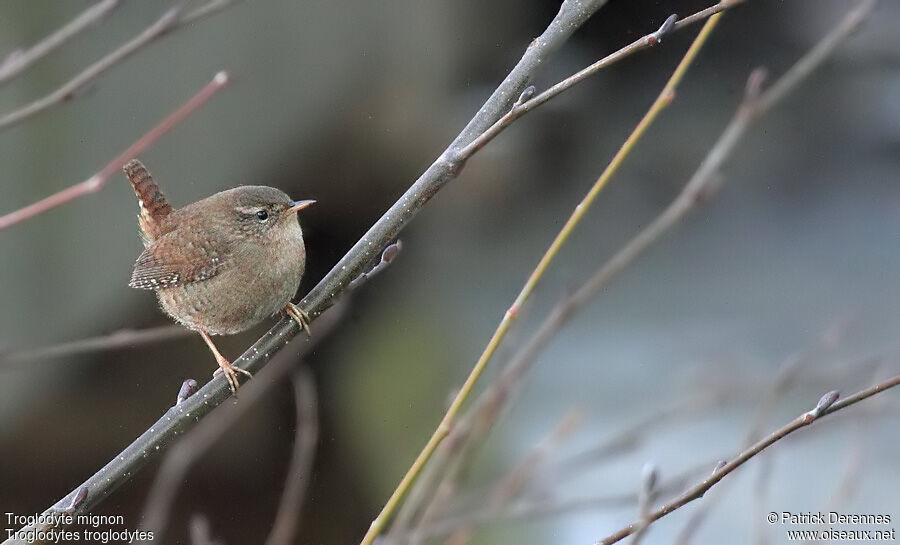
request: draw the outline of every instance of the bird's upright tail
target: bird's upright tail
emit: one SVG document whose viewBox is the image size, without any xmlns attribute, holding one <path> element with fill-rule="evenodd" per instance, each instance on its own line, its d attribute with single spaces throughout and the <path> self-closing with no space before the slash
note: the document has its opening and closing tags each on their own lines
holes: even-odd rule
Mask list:
<svg viewBox="0 0 900 545">
<path fill-rule="evenodd" d="M 124 173 L 132 185 L 139 202 L 140 209 L 139 220 L 140 226 L 147 240 L 152 241 L 156 239 L 159 233 L 162 220 L 172 212 L 172 208 L 164 195 L 144 165 L 138 159 L 133 159 L 123 166 Z"/>
</svg>

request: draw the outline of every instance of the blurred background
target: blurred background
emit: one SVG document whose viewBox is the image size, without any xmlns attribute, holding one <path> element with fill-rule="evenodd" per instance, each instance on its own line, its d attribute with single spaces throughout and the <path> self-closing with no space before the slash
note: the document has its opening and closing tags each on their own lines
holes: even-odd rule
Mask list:
<svg viewBox="0 0 900 545">
<path fill-rule="evenodd" d="M 751 129 L 723 170 L 723 190 L 617 277 L 541 354 L 514 403 L 475 451 L 457 494 L 438 520 L 470 516 L 471 543 L 591 543 L 634 520 L 642 467 L 652 462 L 665 483 L 686 474 L 700 479 L 739 449 L 764 406 L 762 430 L 772 430 L 809 408 L 828 389 L 848 394 L 899 371 L 900 259 L 900 3 L 882 0 L 871 20 L 791 96 Z M 556 12 L 557 1 L 494 0 L 343 2 L 273 0 L 235 4 L 153 42 L 72 99 L 0 134 L 3 214 L 87 178 L 224 68 L 234 77 L 226 89 L 140 156 L 176 207 L 242 183 L 271 185 L 319 203 L 301 214 L 309 253 L 302 294 L 311 288 L 452 140 Z M 520 120 L 477 155 L 402 234 L 403 252 L 390 268 L 351 295 L 340 322 L 306 358 L 318 387 L 320 426 L 315 462 L 296 543 L 356 543 L 409 466 L 545 248 L 659 91 L 698 30 L 699 25 L 609 68 Z M 0 416 L 0 512 L 39 513 L 107 462 L 170 407 L 184 378 L 207 382 L 215 363 L 198 335 L 98 353 L 16 360 L 15 354 L 62 342 L 169 323 L 151 293 L 126 287 L 140 249 L 134 196 L 124 177 L 115 175 L 105 188 L 0 233 Z M 666 110 L 601 196 L 554 263 L 487 372 L 489 382 L 553 307 L 662 210 L 689 178 L 734 112 L 751 69 L 765 65 L 774 79 L 857 4 L 847 0 L 794 0 L 787 2 L 751 1 L 727 13 Z M 645 542 L 671 543 L 688 529 L 697 543 L 785 541 L 784 527 L 765 524 L 766 512 L 826 510 L 837 501 L 843 512 L 900 515 L 898 395 L 891 391 L 798 434 L 729 477 L 722 489 L 653 525 Z M 191 470 L 179 492 L 164 543 L 188 543 L 189 520 L 200 513 L 224 544 L 262 543 L 274 520 L 290 457 L 295 423 L 292 389 L 286 380 L 245 414 Z M 0 89 L 0 113 L 43 96 L 159 18 L 172 2 L 126 0 L 104 20 Z M 536 76 L 538 91 L 654 29 L 672 12 L 685 16 L 712 3 L 698 1 L 610 0 Z M 0 3 L 0 56 L 34 43 L 92 3 L 6 0 Z M 98 506 L 96 513 L 125 515 L 127 528 L 136 529 L 159 459 Z M 542 444 L 544 448 L 505 513 L 472 522 L 486 496 Z M 237 358 L 271 323 L 217 342 L 227 357 Z M 798 359 L 804 365 L 783 395 L 770 397 L 780 373 Z M 715 507 L 700 526 L 690 521 L 708 504 Z M 284 351 L 296 359 L 306 339 L 298 339 Z M 631 438 L 607 452 L 601 447 L 620 437 Z M 549 436 L 576 413 L 578 423 Z M 526 517 L 514 512 L 521 505 L 538 507 Z"/>
</svg>

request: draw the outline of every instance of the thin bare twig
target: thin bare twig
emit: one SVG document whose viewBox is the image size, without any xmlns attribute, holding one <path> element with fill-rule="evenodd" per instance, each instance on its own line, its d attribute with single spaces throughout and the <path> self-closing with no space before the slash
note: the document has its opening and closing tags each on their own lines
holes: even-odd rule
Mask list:
<svg viewBox="0 0 900 545">
<path fill-rule="evenodd" d="M 178 108 L 111 161 L 99 171 L 86 180 L 47 197 L 37 202 L 0 217 L 0 230 L 35 216 L 66 203 L 76 198 L 101 190 L 112 175 L 118 172 L 125 163 L 140 153 L 184 120 L 216 94 L 229 80 L 228 73 L 223 71 L 216 74 L 213 79 L 188 101 Z"/>
<path fill-rule="evenodd" d="M 871 443 L 868 439 L 872 420 L 865 415 L 858 415 L 854 426 L 855 438 L 847 442 L 849 449 L 843 471 L 825 507 L 825 512 L 840 512 L 858 491 L 861 481 L 861 475 L 865 464 L 866 450 Z M 887 398 L 883 396 L 869 404 L 871 409 L 876 410 L 887 405 Z M 883 368 L 879 365 L 873 374 L 877 382 L 883 375 Z M 772 525 L 766 524 L 766 528 L 760 527 L 758 534 L 762 535 Z M 808 539 L 804 543 L 820 543 L 821 539 Z M 757 519 L 761 521 L 765 518 L 758 515 L 764 511 L 761 509 L 757 511 Z M 822 531 L 826 528 L 825 524 L 817 524 Z"/>
<path fill-rule="evenodd" d="M 307 489 L 312 476 L 312 469 L 318 438 L 318 420 L 316 390 L 311 373 L 307 367 L 302 366 L 294 372 L 293 384 L 296 407 L 296 428 L 293 452 L 283 493 L 274 525 L 266 541 L 266 545 L 289 545 L 293 543 L 299 524 L 299 519 Z"/>
<path fill-rule="evenodd" d="M 166 11 L 158 20 L 136 36 L 91 65 L 51 93 L 24 106 L 0 117 L 0 133 L 56 105 L 66 102 L 106 72 L 149 44 L 177 29 L 186 26 L 200 17 L 210 15 L 231 3 L 218 0 L 212 0 L 209 4 L 183 16 L 181 8 L 177 6 Z"/>
<path fill-rule="evenodd" d="M 657 484 L 659 476 L 657 467 L 651 463 L 646 463 L 642 471 L 641 480 L 638 496 L 638 507 L 639 519 L 638 526 L 632 536 L 631 545 L 638 545 L 645 535 L 650 524 L 649 516 L 651 511 L 652 503 L 658 493 Z"/>
<path fill-rule="evenodd" d="M 538 467 L 558 448 L 559 444 L 570 436 L 578 425 L 581 417 L 580 413 L 573 411 L 567 413 L 553 429 L 550 434 L 536 445 L 503 477 L 492 487 L 488 495 L 488 500 L 483 508 L 493 512 L 497 512 L 505 508 L 520 496 L 523 489 L 533 477 Z M 473 531 L 472 526 L 462 526 L 454 531 L 446 541 L 446 545 L 465 545 L 471 538 Z M 419 541 L 413 538 L 413 544 Z"/>
<path fill-rule="evenodd" d="M 212 532 L 211 525 L 207 517 L 199 514 L 195 514 L 191 518 L 189 525 L 190 541 L 191 545 L 223 545 L 223 542 L 212 537 Z"/>
<path fill-rule="evenodd" d="M 810 346 L 797 351 L 783 360 L 775 374 L 772 384 L 762 395 L 754 416 L 742 442 L 741 448 L 747 448 L 761 438 L 775 409 L 807 366 L 821 358 L 827 350 L 833 347 L 844 334 L 845 325 L 841 319 L 828 329 Z M 730 490 L 731 481 L 718 487 L 715 492 L 718 502 L 707 501 L 693 512 L 674 540 L 674 545 L 687 545 L 709 516 L 713 509 Z M 771 471 L 771 461 L 769 456 L 763 455 L 760 461 L 760 474 L 754 494 L 760 505 L 765 487 L 766 477 Z M 755 86 L 755 75 L 751 80 L 751 87 Z"/>
<path fill-rule="evenodd" d="M 829 392 L 822 396 L 815 408 L 799 416 L 789 423 L 756 443 L 739 454 L 729 462 L 719 467 L 707 478 L 689 489 L 672 501 L 647 516 L 651 523 L 700 498 L 711 488 L 726 476 L 764 450 L 795 431 L 808 426 L 825 416 L 841 410 L 900 384 L 900 374 L 839 401 L 837 392 Z M 641 522 L 635 522 L 597 542 L 596 545 L 611 545 L 632 534 Z"/>
<path fill-rule="evenodd" d="M 602 495 L 561 499 L 545 498 L 524 498 L 496 510 L 481 507 L 476 501 L 461 503 L 470 507 L 467 512 L 436 520 L 426 528 L 416 530 L 418 536 L 403 533 L 391 534 L 389 542 L 394 543 L 413 538 L 424 539 L 437 538 L 451 534 L 461 528 L 470 528 L 506 521 L 522 520 L 526 521 L 578 512 L 594 510 L 617 509 L 636 506 L 639 500 L 637 492 L 630 491 L 623 493 L 610 493 Z M 672 497 L 680 492 L 699 476 L 708 473 L 708 463 L 701 468 L 696 467 L 686 470 L 662 483 L 655 489 L 658 497 Z"/>
<path fill-rule="evenodd" d="M 194 332 L 179 325 L 166 325 L 143 329 L 124 329 L 105 335 L 71 341 L 49 346 L 19 351 L 0 355 L 0 371 L 7 370 L 21 364 L 61 357 L 101 352 L 133 347 L 137 345 L 148 344 L 188 336 Z"/>
<path fill-rule="evenodd" d="M 458 487 L 459 482 L 474 448 L 488 432 L 492 424 L 499 418 L 505 402 L 517 385 L 505 382 L 510 376 L 502 376 L 489 387 L 491 395 L 482 395 L 467 414 L 455 427 L 441 447 L 440 453 L 422 476 L 391 527 L 388 543 L 397 543 L 396 537 L 409 534 L 411 544 L 419 543 L 435 535 L 431 525 L 444 525 L 440 521 Z M 704 391 L 686 395 L 683 400 L 662 406 L 594 446 L 590 447 L 553 464 L 546 469 L 546 479 L 558 484 L 567 476 L 588 465 L 594 466 L 601 460 L 636 447 L 649 431 L 659 426 L 716 405 L 726 398 L 725 393 Z M 485 496 L 494 485 L 471 491 L 468 499 L 464 498 L 458 502 L 463 505 L 472 505 Z M 412 519 L 418 512 L 422 513 L 415 522 L 417 530 L 411 531 Z M 503 392 L 502 398 L 492 395 L 498 392 Z"/>
<path fill-rule="evenodd" d="M 673 14 L 655 31 L 642 37 L 552 86 L 542 93 L 535 95 L 533 88 L 520 98 L 508 112 L 488 129 L 459 152 L 459 159 L 465 160 L 504 130 L 510 124 L 530 111 L 612 64 L 639 51 L 658 45 L 664 36 L 733 7 L 745 0 L 723 0 L 716 4 L 680 20 Z"/>
<path fill-rule="evenodd" d="M 13 368 L 18 365 L 49 359 L 109 351 L 166 341 L 192 335 L 192 331 L 181 326 L 173 324 L 143 329 L 121 329 L 108 334 L 61 343 L 54 345 L 5 353 L 0 352 L 0 372 Z M 391 264 L 403 247 L 399 240 L 385 249 L 378 263 L 369 271 L 362 274 L 350 285 L 351 290 L 360 287 Z"/>
<path fill-rule="evenodd" d="M 395 533 L 393 525 L 387 543 L 402 543 L 406 540 L 439 538 L 451 534 L 459 529 L 516 520 L 532 521 L 538 518 L 563 515 L 581 511 L 617 509 L 639 505 L 638 492 L 616 493 L 578 498 L 558 499 L 541 494 L 523 498 L 498 510 L 489 509 L 482 505 L 481 501 L 493 487 L 488 487 L 471 491 L 464 497 L 457 499 L 456 505 L 466 507 L 465 511 L 436 519 L 426 527 L 418 527 L 413 534 L 407 531 Z M 709 468 L 717 465 L 713 458 L 697 464 L 667 479 L 656 488 L 656 497 L 670 500 L 680 494 L 698 477 L 709 475 Z M 608 448 L 598 448 L 597 453 L 603 456 L 619 449 L 618 441 L 614 438 L 607 443 Z M 615 436 L 624 438 L 632 434 L 629 430 L 646 431 L 642 420 Z M 860 406 L 856 414 L 861 418 L 868 418 L 872 412 Z M 838 365 L 857 371 L 857 363 L 843 361 Z M 543 478 L 556 483 L 558 478 L 558 469 Z M 761 395 L 754 392 L 746 392 L 751 398 L 756 399 Z M 879 409 L 890 399 L 881 396 Z M 832 423 L 832 428 L 841 425 L 840 421 Z M 578 456 L 579 465 L 587 461 Z M 724 466 L 725 462 L 719 462 L 717 469 Z M 562 466 L 569 468 L 569 462 L 564 462 Z M 713 397 L 717 398 L 723 394 L 718 393 Z M 781 382 L 780 376 L 776 381 Z M 692 398 L 693 394 L 686 396 Z"/>
<path fill-rule="evenodd" d="M 119 5 L 120 0 L 101 0 L 85 10 L 57 30 L 26 50 L 18 50 L 8 55 L 0 66 L 0 87 L 26 70 L 39 60 L 64 44 L 69 40 L 104 18 Z"/>
</svg>

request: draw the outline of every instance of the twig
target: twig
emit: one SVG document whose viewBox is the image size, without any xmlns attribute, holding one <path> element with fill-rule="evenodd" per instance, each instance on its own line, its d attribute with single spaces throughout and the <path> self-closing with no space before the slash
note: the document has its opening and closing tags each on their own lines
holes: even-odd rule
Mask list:
<svg viewBox="0 0 900 545">
<path fill-rule="evenodd" d="M 648 437 L 648 432 L 665 424 L 692 416 L 703 411 L 719 407 L 727 399 L 734 399 L 723 391 L 689 391 L 678 401 L 660 406 L 628 426 L 621 428 L 610 437 L 606 438 L 594 445 L 572 455 L 556 463 L 552 469 L 553 480 L 557 481 L 583 468 L 596 466 L 599 462 L 635 448 Z"/>
<path fill-rule="evenodd" d="M 250 411 L 258 401 L 266 398 L 274 386 L 282 383 L 282 379 L 297 367 L 297 361 L 312 351 L 321 339 L 325 338 L 336 326 L 343 313 L 340 306 L 322 320 L 317 330 L 317 335 L 311 342 L 301 345 L 299 356 L 286 354 L 280 356 L 250 381 L 242 387 L 240 402 L 205 419 L 180 441 L 174 444 L 164 459 L 151 489 L 141 517 L 141 529 L 154 532 L 154 542 L 163 542 L 175 496 L 193 464 L 244 415 Z M 182 406 L 193 407 L 197 410 L 198 402 L 207 394 L 208 385 L 169 411 L 170 413 Z M 209 412 L 204 405 L 200 405 L 199 410 Z M 165 417 L 156 424 L 164 422 Z"/>
<path fill-rule="evenodd" d="M 826 351 L 837 343 L 843 334 L 845 327 L 841 320 L 829 328 L 810 346 L 797 351 L 786 358 L 781 362 L 770 387 L 761 396 L 755 414 L 740 447 L 746 449 L 761 438 L 775 409 L 787 393 L 806 366 L 819 359 Z M 687 545 L 709 516 L 712 510 L 730 490 L 732 481 L 716 488 L 716 501 L 707 501 L 693 512 L 674 540 L 674 545 Z M 763 455 L 760 461 L 760 477 L 753 493 L 758 505 L 762 505 L 762 497 L 765 490 L 766 478 L 771 470 L 771 461 L 769 456 Z M 753 90 L 757 85 L 756 81 L 760 72 L 756 70 L 749 86 Z M 751 91 L 751 97 L 756 95 Z"/>
<path fill-rule="evenodd" d="M 66 102 L 108 70 L 120 63 L 144 47 L 165 35 L 192 22 L 202 16 L 206 16 L 216 12 L 230 3 L 217 0 L 212 0 L 209 6 L 202 6 L 193 12 L 183 16 L 181 14 L 181 8 L 177 6 L 168 10 L 153 24 L 148 27 L 138 35 L 85 69 L 53 92 L 22 107 L 0 117 L 0 133 L 53 106 Z"/>
<path fill-rule="evenodd" d="M 459 412 L 494 353 L 516 318 L 520 309 L 531 294 L 562 246 L 586 213 L 588 209 L 639 140 L 659 114 L 673 99 L 676 87 L 721 16 L 719 12 L 710 17 L 655 101 L 587 194 L 577 206 L 547 250 L 506 313 L 438 426 L 391 496 L 363 539 L 360 545 L 370 545 L 384 527 L 417 476 L 443 439 L 449 434 Z"/>
<path fill-rule="evenodd" d="M 369 270 L 362 273 L 347 286 L 350 291 L 358 288 L 390 265 L 402 250 L 402 241 L 399 240 L 389 245 L 383 250 L 378 262 Z"/>
<path fill-rule="evenodd" d="M 578 425 L 581 416 L 579 412 L 572 411 L 567 413 L 553 429 L 550 434 L 536 445 L 502 478 L 490 489 L 488 501 L 484 507 L 487 511 L 497 512 L 508 506 L 515 498 L 519 497 L 523 489 L 533 477 L 537 469 L 552 452 L 556 450 L 560 443 L 569 437 Z M 473 530 L 472 526 L 462 526 L 454 531 L 452 535 L 446 541 L 447 545 L 463 545 L 470 540 Z M 414 543 L 424 540 L 424 535 L 419 538 L 410 540 Z"/>
<path fill-rule="evenodd" d="M 554 428 L 549 436 L 532 448 L 512 470 L 494 486 L 490 494 L 489 507 L 493 509 L 498 509 L 504 506 L 520 494 L 523 488 L 533 476 L 537 468 L 558 448 L 559 444 L 570 436 L 578 425 L 582 414 L 572 411 L 565 415 Z"/>
<path fill-rule="evenodd" d="M 802 414 L 789 423 L 753 445 L 742 452 L 729 462 L 716 469 L 708 478 L 695 485 L 667 504 L 647 516 L 648 520 L 652 523 L 691 502 L 702 497 L 707 491 L 729 474 L 768 447 L 794 432 L 810 425 L 825 416 L 841 410 L 900 384 L 900 374 L 839 401 L 836 390 L 823 395 L 814 409 Z M 641 522 L 636 522 L 596 542 L 597 545 L 611 545 L 632 534 Z"/>
<path fill-rule="evenodd" d="M 538 40 L 531 45 L 520 60 L 452 143 L 340 260 L 299 304 L 314 319 L 328 309 L 365 268 L 400 232 L 436 193 L 460 173 L 464 165 L 454 160 L 460 149 L 486 130 L 509 110 L 513 97 L 519 97 L 534 74 L 568 38 L 580 26 L 603 4 L 605 0 L 564 0 L 559 12 Z M 196 394 L 168 413 L 86 482 L 92 486 L 94 495 L 78 511 L 87 512 L 109 494 L 120 484 L 128 480 L 145 461 L 167 446 L 176 435 L 184 432 L 230 395 L 230 391 L 224 378 L 218 377 L 210 381 Z M 272 355 L 283 348 L 299 331 L 296 321 L 283 318 L 233 363 L 251 372 L 257 372 L 265 366 Z M 708 16 L 708 9 L 692 16 L 694 21 Z M 723 3 L 718 5 L 724 9 L 729 6 Z"/>
<path fill-rule="evenodd" d="M 491 384 L 488 390 L 478 399 L 469 413 L 459 421 L 442 445 L 439 452 L 442 457 L 434 459 L 420 478 L 391 527 L 390 537 L 411 534 L 411 543 L 418 543 L 434 535 L 431 528 L 456 492 L 457 484 L 473 449 L 489 430 L 493 422 L 498 419 L 506 401 L 516 386 L 509 381 L 514 377 L 504 374 Z M 548 468 L 549 480 L 558 483 L 567 475 L 589 463 L 594 464 L 599 460 L 635 447 L 648 432 L 655 427 L 715 405 L 726 397 L 722 392 L 699 392 L 686 395 L 684 400 L 662 406 L 598 444 L 554 464 Z M 472 501 L 462 500 L 462 505 L 472 505 L 487 493 L 483 490 L 476 490 L 471 495 Z M 417 529 L 411 533 L 412 517 L 420 511 L 421 515 L 416 522 Z"/>
<path fill-rule="evenodd" d="M 551 500 L 544 498 L 519 500 L 498 510 L 484 509 L 473 504 L 463 503 L 470 506 L 470 510 L 465 513 L 437 520 L 426 528 L 417 530 L 420 539 L 436 538 L 451 534 L 461 528 L 471 528 L 504 521 L 523 520 L 527 521 L 545 517 L 555 516 L 583 511 L 614 509 L 636 506 L 639 500 L 637 492 L 630 492 Z M 656 490 L 658 496 L 671 497 L 683 490 L 694 479 L 708 472 L 708 464 L 701 472 L 697 467 L 687 470 L 659 485 Z M 417 536 L 400 533 L 391 537 L 397 542 Z"/>
<path fill-rule="evenodd" d="M 675 15 L 670 16 L 656 31 L 646 35 L 561 81 L 534 97 L 534 87 L 528 88 L 525 92 L 508 112 L 481 135 L 460 151 L 460 159 L 465 160 L 495 137 L 514 121 L 530 111 L 612 64 L 641 50 L 652 47 L 662 42 L 664 36 L 735 6 L 745 0 L 723 0 L 716 4 L 681 20 Z"/>
<path fill-rule="evenodd" d="M 644 466 L 638 495 L 638 505 L 639 519 L 638 526 L 632 536 L 631 545 L 638 545 L 643 538 L 651 522 L 649 518 L 653 501 L 658 492 L 657 487 L 657 482 L 659 478 L 658 470 L 654 464 L 649 463 Z"/>
<path fill-rule="evenodd" d="M 318 421 L 316 391 L 312 375 L 307 367 L 301 366 L 294 374 L 293 384 L 296 407 L 296 428 L 293 452 L 281 501 L 273 528 L 266 541 L 266 545 L 290 545 L 294 542 L 304 498 L 312 475 L 312 468 L 318 437 Z"/>
<path fill-rule="evenodd" d="M 212 535 L 211 525 L 207 517 L 199 514 L 196 514 L 191 517 L 189 525 L 190 539 L 191 545 L 223 545 L 222 541 L 214 539 Z"/>
<path fill-rule="evenodd" d="M 119 5 L 120 0 L 101 0 L 85 10 L 73 19 L 42 40 L 26 50 L 17 50 L 6 57 L 0 67 L 0 87 L 26 70 L 36 62 L 45 56 L 66 43 L 67 41 L 101 20 Z"/>
<path fill-rule="evenodd" d="M 0 352 L 0 371 L 7 370 L 21 364 L 54 358 L 115 350 L 179 338 L 192 335 L 192 331 L 179 325 L 166 325 L 144 329 L 123 329 L 104 335 L 60 343 L 55 345 L 6 353 Z M 384 251 L 379 262 L 369 271 L 363 274 L 350 284 L 351 290 L 361 286 L 392 263 L 402 248 L 400 240 L 389 246 Z"/>
<path fill-rule="evenodd" d="M 100 352 L 132 347 L 138 345 L 158 342 L 187 336 L 194 333 L 179 325 L 166 325 L 144 329 L 124 329 L 105 335 L 71 341 L 49 346 L 19 351 L 0 355 L 0 371 L 12 368 L 16 365 L 54 358 Z"/>
<path fill-rule="evenodd" d="M 855 423 L 855 439 L 849 442 L 849 448 L 843 472 L 829 499 L 825 508 L 825 512 L 840 512 L 858 491 L 861 481 L 862 470 L 865 466 L 866 448 L 870 443 L 867 437 L 872 420 L 864 415 L 859 415 Z M 874 410 L 886 404 L 887 397 L 881 397 L 870 404 Z M 880 379 L 883 369 L 879 366 L 874 373 L 876 381 Z M 760 528 L 760 536 L 771 524 Z M 820 543 L 819 539 L 805 541 L 805 543 Z M 759 521 L 765 518 L 757 516 L 764 511 L 760 509 L 756 514 Z M 820 529 L 825 530 L 825 524 L 817 524 Z"/>
<path fill-rule="evenodd" d="M 215 95 L 229 80 L 228 73 L 223 71 L 216 74 L 212 80 L 190 99 L 122 152 L 99 171 L 86 180 L 20 209 L 0 217 L 0 230 L 25 220 L 77 198 L 101 190 L 111 176 L 119 171 L 123 164 L 141 152 L 180 123 Z"/>
<path fill-rule="evenodd" d="M 419 527 L 412 534 L 408 531 L 395 533 L 393 525 L 388 543 L 401 543 L 408 539 L 431 539 L 451 534 L 461 528 L 467 528 L 506 521 L 519 520 L 531 521 L 543 517 L 564 515 L 579 511 L 615 509 L 639 505 L 638 492 L 617 493 L 560 500 L 538 496 L 524 498 L 499 510 L 493 510 L 483 507 L 479 502 L 486 494 L 485 489 L 472 491 L 464 497 L 458 499 L 457 505 L 467 507 L 466 511 L 435 520 L 426 527 Z M 656 496 L 662 498 L 672 498 L 681 493 L 698 477 L 709 475 L 709 468 L 715 466 L 717 470 L 724 466 L 726 462 L 717 463 L 713 460 L 706 460 L 671 477 L 657 487 Z M 841 366 L 856 369 L 855 365 L 842 361 Z M 870 413 L 863 406 L 856 413 Z M 754 399 L 760 396 L 755 392 L 748 392 Z M 551 474 L 548 478 L 556 482 L 556 474 Z M 879 399 L 883 404 L 889 399 L 883 397 Z M 832 427 L 841 425 L 841 421 L 833 423 Z M 609 447 L 614 448 L 615 441 L 611 441 Z M 727 483 L 719 484 L 715 490 Z"/>
</svg>

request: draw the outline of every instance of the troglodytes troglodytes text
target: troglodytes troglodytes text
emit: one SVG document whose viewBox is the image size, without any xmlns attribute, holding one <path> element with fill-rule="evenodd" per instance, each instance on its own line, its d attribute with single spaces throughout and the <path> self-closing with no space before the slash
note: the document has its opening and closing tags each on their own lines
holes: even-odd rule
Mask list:
<svg viewBox="0 0 900 545">
<path fill-rule="evenodd" d="M 237 372 L 250 376 L 249 372 L 233 365 L 221 355 L 209 336 L 234 334 L 250 328 L 268 316 L 283 310 L 309 332 L 309 317 L 290 301 L 299 286 L 305 266 L 305 246 L 296 213 L 316 201 L 293 201 L 283 191 L 267 186 L 243 186 L 223 191 L 179 209 L 173 209 L 142 163 L 133 159 L 122 168 L 134 189 L 140 205 L 139 223 L 145 248 L 136 261 L 129 287 L 154 290 L 164 311 L 187 328 L 197 331 L 208 345 L 219 365 L 217 372 L 224 372 L 233 393 L 238 387 Z"/>
</svg>

